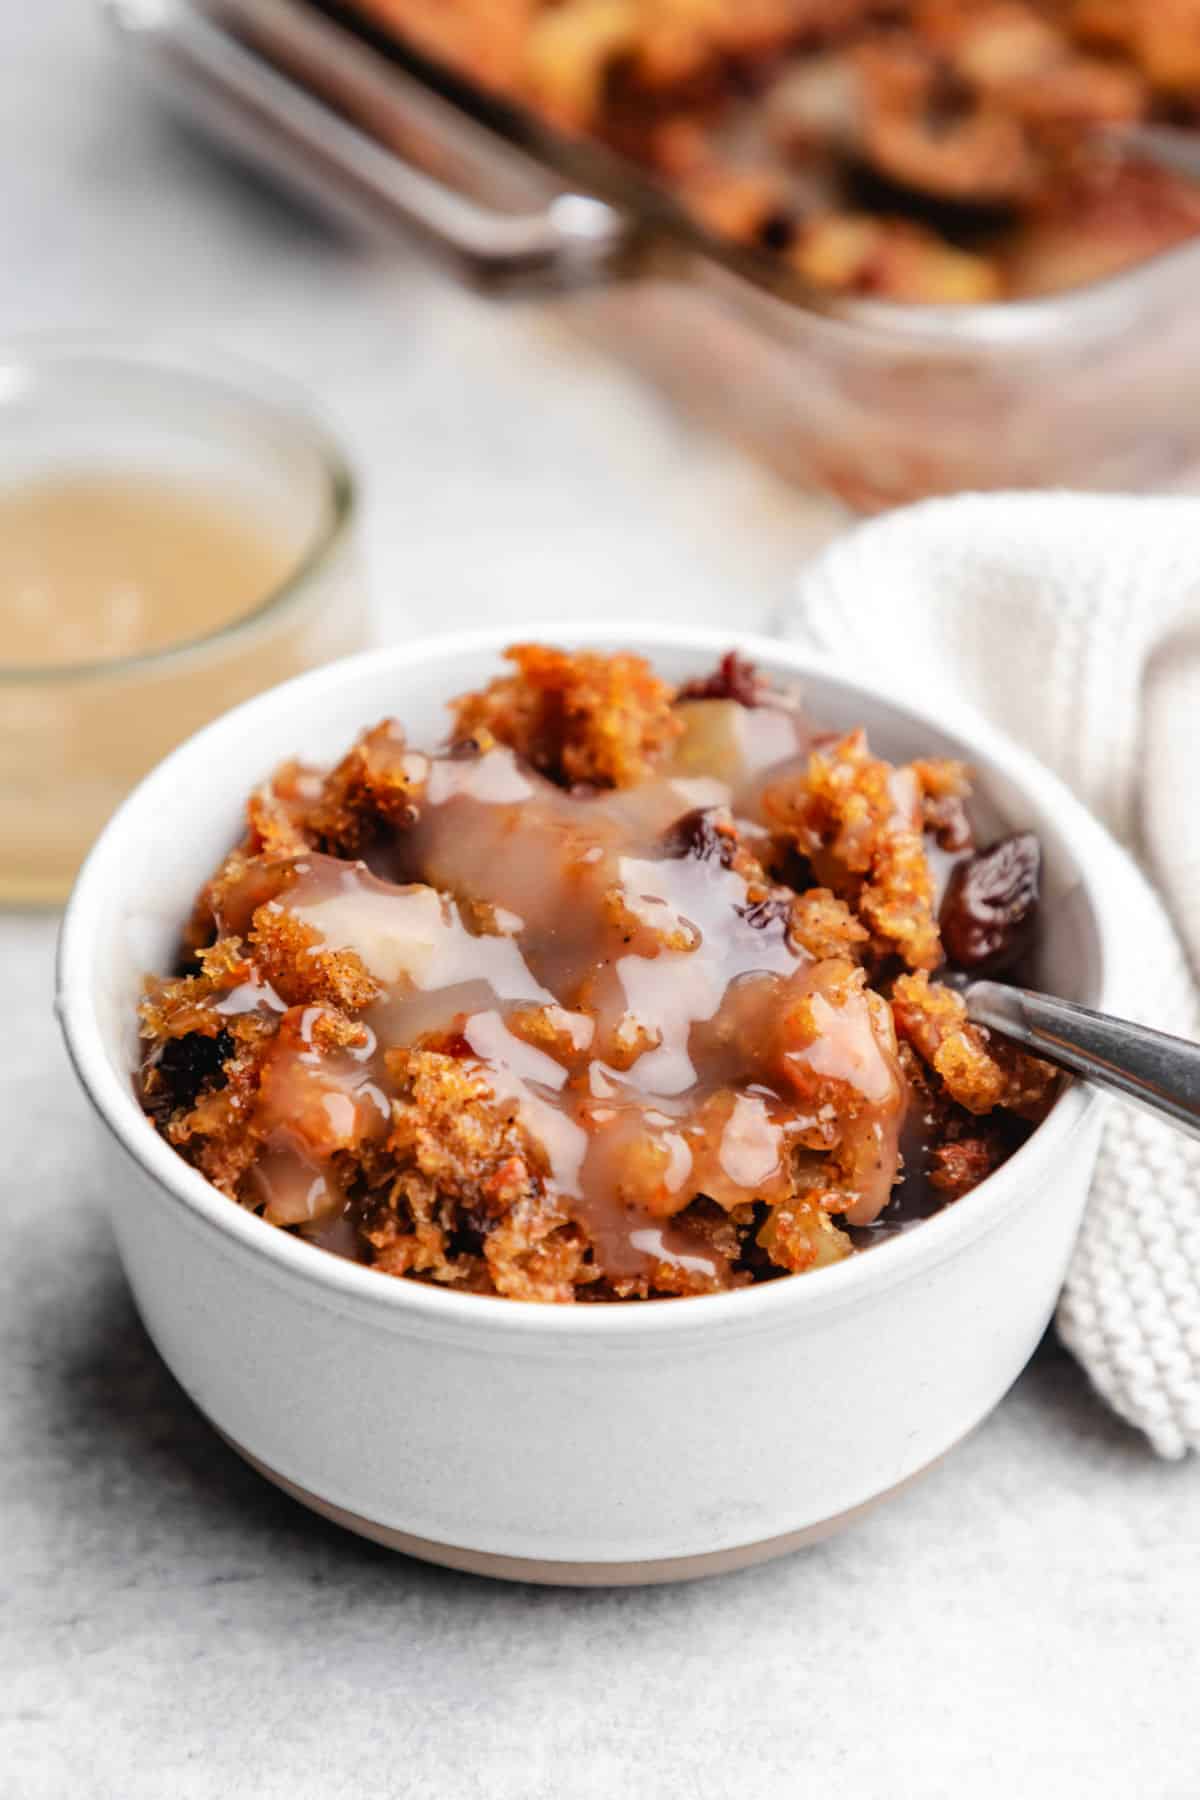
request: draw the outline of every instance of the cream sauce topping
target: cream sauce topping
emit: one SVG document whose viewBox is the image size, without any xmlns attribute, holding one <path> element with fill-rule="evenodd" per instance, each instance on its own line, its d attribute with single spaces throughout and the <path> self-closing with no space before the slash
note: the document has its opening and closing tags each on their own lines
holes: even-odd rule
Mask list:
<svg viewBox="0 0 1200 1800">
<path fill-rule="evenodd" d="M 590 1234 L 614 1274 L 636 1276 L 663 1262 L 721 1272 L 721 1257 L 677 1215 L 700 1194 L 729 1207 L 788 1194 L 794 1150 L 837 1147 L 840 1130 L 874 1133 L 876 1175 L 858 1191 L 856 1214 L 872 1216 L 888 1199 L 905 1092 L 889 1030 L 841 970 L 840 984 L 788 941 L 784 914 L 751 920 L 748 882 L 712 848 L 662 835 L 696 804 L 697 780 L 717 781 L 738 803 L 765 768 L 796 754 L 803 733 L 795 715 L 737 709 L 704 725 L 725 738 L 718 777 L 680 772 L 623 793 L 566 793 L 501 749 L 425 759 L 417 821 L 372 858 L 405 880 L 387 881 L 364 865 L 309 853 L 282 871 L 267 905 L 291 912 L 324 949 L 354 951 L 379 986 L 359 1047 L 328 1050 L 313 1041 L 319 1007 L 287 1012 L 259 1102 L 271 1127 L 268 1152 L 255 1174 L 271 1216 L 283 1223 L 316 1222 L 335 1214 L 341 1200 L 335 1170 L 314 1167 L 304 1122 L 320 1117 L 315 1139 L 387 1132 L 391 1102 L 385 1050 L 424 1039 L 481 1064 L 497 1105 L 514 1114 L 564 1205 Z M 690 702 L 693 713 L 726 703 Z"/>
</svg>

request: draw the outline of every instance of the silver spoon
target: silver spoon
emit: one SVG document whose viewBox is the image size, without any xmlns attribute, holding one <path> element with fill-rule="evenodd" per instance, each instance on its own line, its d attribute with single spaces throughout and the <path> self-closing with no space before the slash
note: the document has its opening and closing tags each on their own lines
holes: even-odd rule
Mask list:
<svg viewBox="0 0 1200 1800">
<path fill-rule="evenodd" d="M 970 1019 L 1051 1063 L 1106 1088 L 1166 1118 L 1186 1132 L 1200 1138 L 1200 1045 L 1043 994 L 990 981 L 975 981 L 963 991 Z"/>
</svg>

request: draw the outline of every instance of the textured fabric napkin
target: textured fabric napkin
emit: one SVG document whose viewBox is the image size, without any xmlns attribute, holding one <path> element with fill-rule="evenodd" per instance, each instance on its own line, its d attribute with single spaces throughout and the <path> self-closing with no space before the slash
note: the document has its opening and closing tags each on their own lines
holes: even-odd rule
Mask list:
<svg viewBox="0 0 1200 1800">
<path fill-rule="evenodd" d="M 806 570 L 783 629 L 874 673 L 925 708 L 974 706 L 1054 769 L 1108 828 L 1112 897 L 1126 925 L 1115 991 L 1125 1014 L 1184 1037 L 1200 1035 L 1200 500 L 1064 494 L 963 495 L 894 512 L 839 539 Z M 1089 1205 L 1059 1306 L 1058 1331 L 1113 1409 L 1144 1431 L 1160 1455 L 1175 1458 L 1200 1447 L 1200 1145 L 1141 1111 L 1110 1103 Z"/>
</svg>

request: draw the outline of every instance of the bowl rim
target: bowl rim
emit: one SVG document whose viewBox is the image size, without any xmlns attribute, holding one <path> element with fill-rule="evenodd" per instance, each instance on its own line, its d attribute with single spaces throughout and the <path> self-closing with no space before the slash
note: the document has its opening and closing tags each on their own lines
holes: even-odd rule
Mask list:
<svg viewBox="0 0 1200 1800">
<path fill-rule="evenodd" d="M 55 1009 L 75 1074 L 97 1115 L 144 1175 L 197 1226 L 205 1226 L 267 1265 L 276 1282 L 300 1282 L 314 1304 L 336 1304 L 469 1337 L 490 1332 L 576 1340 L 669 1339 L 766 1325 L 869 1300 L 870 1294 L 928 1271 L 1001 1225 L 1019 1203 L 1025 1175 L 1061 1152 L 1102 1102 L 1097 1091 L 1073 1082 L 1024 1145 L 971 1193 L 969 1205 L 951 1205 L 872 1251 L 805 1274 L 718 1294 L 591 1306 L 565 1306 L 462 1293 L 420 1282 L 389 1278 L 298 1238 L 234 1204 L 159 1136 L 138 1105 L 131 1082 L 117 1076 L 91 995 L 89 952 L 105 899 L 120 890 L 123 839 L 149 800 L 179 781 L 179 771 L 263 712 L 298 712 L 388 664 L 401 676 L 428 661 L 499 652 L 514 641 L 545 641 L 583 648 L 623 647 L 720 653 L 734 646 L 753 660 L 801 678 L 830 682 L 889 708 L 902 719 L 960 739 L 1021 789 L 1036 788 L 1079 875 L 1097 936 L 1099 1005 L 1106 1005 L 1114 966 L 1113 923 L 1103 905 L 1102 863 L 1110 848 L 1106 833 L 1060 780 L 1023 749 L 965 707 L 938 705 L 937 719 L 892 684 L 849 673 L 835 659 L 796 642 L 728 629 L 651 625 L 628 619 L 587 624 L 561 619 L 531 622 L 523 631 L 504 626 L 437 633 L 344 658 L 269 689 L 201 728 L 152 769 L 124 800 L 97 839 L 74 884 L 62 921 L 56 962 Z"/>
</svg>

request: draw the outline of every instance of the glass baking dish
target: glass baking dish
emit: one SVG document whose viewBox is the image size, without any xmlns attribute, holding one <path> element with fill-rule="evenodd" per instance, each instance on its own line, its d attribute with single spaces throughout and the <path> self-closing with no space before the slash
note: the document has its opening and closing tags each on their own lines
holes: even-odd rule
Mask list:
<svg viewBox="0 0 1200 1800">
<path fill-rule="evenodd" d="M 1200 318 L 1192 300 L 1200 270 L 1200 237 L 1099 282 L 1050 297 L 949 308 L 806 292 L 769 258 L 711 239 L 663 193 L 606 150 L 563 138 L 387 37 L 344 5 L 304 0 L 108 0 L 107 12 L 143 65 L 210 129 L 316 199 L 376 232 L 415 231 L 467 278 L 495 290 L 534 292 L 656 382 L 685 410 L 735 437 L 791 479 L 866 511 L 958 489 L 1042 486 L 1142 490 L 1185 484 L 1200 459 L 1200 413 L 1186 380 L 1200 341 Z"/>
</svg>

